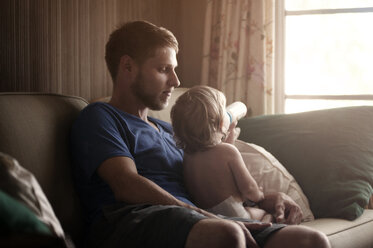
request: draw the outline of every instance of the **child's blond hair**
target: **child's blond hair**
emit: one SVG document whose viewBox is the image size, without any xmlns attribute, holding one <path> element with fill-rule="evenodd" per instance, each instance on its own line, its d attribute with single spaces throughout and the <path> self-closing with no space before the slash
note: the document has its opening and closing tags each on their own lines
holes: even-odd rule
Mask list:
<svg viewBox="0 0 373 248">
<path fill-rule="evenodd" d="M 171 118 L 174 131 L 174 136 L 178 147 L 183 149 L 187 153 L 192 153 L 205 150 L 216 145 L 221 142 L 221 136 L 222 132 L 221 127 L 225 113 L 226 98 L 222 92 L 216 89 L 206 86 L 195 86 L 180 96 L 177 100 L 171 111 Z"/>
</svg>

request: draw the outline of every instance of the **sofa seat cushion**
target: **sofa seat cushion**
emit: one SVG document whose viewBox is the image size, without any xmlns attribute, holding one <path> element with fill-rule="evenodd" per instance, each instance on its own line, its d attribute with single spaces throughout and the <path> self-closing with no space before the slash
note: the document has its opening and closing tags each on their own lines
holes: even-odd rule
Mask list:
<svg viewBox="0 0 373 248">
<path fill-rule="evenodd" d="M 323 218 L 314 220 L 314 221 L 301 223 L 302 225 L 307 226 L 325 233 L 328 237 L 333 247 L 344 248 L 369 248 L 373 247 L 373 237 L 372 233 L 373 227 L 373 209 L 366 209 L 360 217 L 353 221 L 343 220 L 344 219 Z"/>
</svg>

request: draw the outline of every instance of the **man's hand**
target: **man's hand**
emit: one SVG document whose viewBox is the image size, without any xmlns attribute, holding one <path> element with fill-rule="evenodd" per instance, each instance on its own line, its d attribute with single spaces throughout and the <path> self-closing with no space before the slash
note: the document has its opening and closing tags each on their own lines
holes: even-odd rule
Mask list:
<svg viewBox="0 0 373 248">
<path fill-rule="evenodd" d="M 275 218 L 277 223 L 292 224 L 298 224 L 301 222 L 303 214 L 299 206 L 287 195 L 283 193 L 279 192 L 272 193 L 265 193 L 265 199 L 259 203 L 259 207 L 262 208 L 268 212 L 273 214 Z"/>
</svg>

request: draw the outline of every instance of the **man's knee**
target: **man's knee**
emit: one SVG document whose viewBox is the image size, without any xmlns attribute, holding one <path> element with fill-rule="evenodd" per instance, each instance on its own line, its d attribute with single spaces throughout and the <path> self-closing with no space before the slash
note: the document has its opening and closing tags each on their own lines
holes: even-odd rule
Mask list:
<svg viewBox="0 0 373 248">
<path fill-rule="evenodd" d="M 222 220 L 214 219 L 206 219 L 200 221 L 196 224 L 194 226 L 190 232 L 185 247 L 217 247 L 221 248 L 230 247 L 236 247 L 238 248 L 245 247 L 245 237 L 243 231 L 239 225 L 231 221 Z"/>
<path fill-rule="evenodd" d="M 322 248 L 329 248 L 331 247 L 328 239 L 326 235 L 323 233 L 319 231 L 309 228 L 305 228 L 301 226 L 298 227 L 304 228 L 303 232 L 300 232 L 296 239 L 295 246 L 298 247 L 311 248 L 315 247 Z"/>
<path fill-rule="evenodd" d="M 307 243 L 305 247 L 312 247 L 327 248 L 331 248 L 330 243 L 326 235 L 325 234 L 318 231 L 312 231 L 308 236 Z"/>
<path fill-rule="evenodd" d="M 329 241 L 327 237 L 324 233 L 314 230 L 310 228 L 306 228 L 302 233 L 301 231 L 296 239 L 295 246 L 293 247 L 315 248 L 313 247 L 324 248 L 329 248 L 331 247 Z"/>
<path fill-rule="evenodd" d="M 267 241 L 264 248 L 282 247 L 291 248 L 295 247 L 310 248 L 318 247 L 319 248 L 330 248 L 330 244 L 328 239 L 325 234 L 315 230 L 308 227 L 296 225 L 290 225 L 280 230 L 271 236 Z"/>
<path fill-rule="evenodd" d="M 244 234 L 242 229 L 240 226 L 233 222 L 229 221 L 230 222 L 226 223 L 220 227 L 219 231 L 221 236 L 219 242 L 222 242 L 224 245 L 221 247 L 246 247 L 245 243 L 246 243 Z"/>
</svg>

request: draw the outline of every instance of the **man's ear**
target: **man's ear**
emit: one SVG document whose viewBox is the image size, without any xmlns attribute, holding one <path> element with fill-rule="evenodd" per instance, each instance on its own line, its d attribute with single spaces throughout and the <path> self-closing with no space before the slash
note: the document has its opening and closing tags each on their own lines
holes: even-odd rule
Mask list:
<svg viewBox="0 0 373 248">
<path fill-rule="evenodd" d="M 134 68 L 135 64 L 135 62 L 131 57 L 127 55 L 123 55 L 120 60 L 120 66 L 119 64 L 120 70 L 121 70 L 125 72 L 132 72 Z"/>
</svg>

